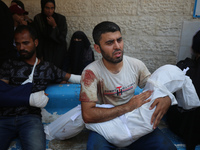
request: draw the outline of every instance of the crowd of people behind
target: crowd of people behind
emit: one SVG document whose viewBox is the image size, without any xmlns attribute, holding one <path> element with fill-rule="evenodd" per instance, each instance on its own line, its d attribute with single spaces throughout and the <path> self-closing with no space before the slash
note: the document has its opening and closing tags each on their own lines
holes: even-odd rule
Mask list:
<svg viewBox="0 0 200 150">
<path fill-rule="evenodd" d="M 119 26 L 113 22 L 105 21 L 98 24 L 93 28 L 94 50 L 102 55 L 102 59 L 94 61 L 94 54 L 91 47 L 91 44 L 86 35 L 83 31 L 76 31 L 72 36 L 67 51 L 67 44 L 66 40 L 68 28 L 65 16 L 55 12 L 55 0 L 41 0 L 41 12 L 32 19 L 28 17 L 28 11 L 26 11 L 23 2 L 19 0 L 12 0 L 9 7 L 0 0 L 0 15 L 1 19 L 0 26 L 0 66 L 0 97 L 5 96 L 5 100 L 1 99 L 0 110 L 0 144 L 2 150 L 7 150 L 11 142 L 14 138 L 19 137 L 23 149 L 34 150 L 45 150 L 46 143 L 45 136 L 41 119 L 41 107 L 35 103 L 35 99 L 40 100 L 37 96 L 45 98 L 49 95 L 43 92 L 49 84 L 56 83 L 81 83 L 80 99 L 83 119 L 85 123 L 99 123 L 108 121 L 134 110 L 149 102 L 148 98 L 151 96 L 153 91 L 146 91 L 139 95 L 134 96 L 134 91 L 137 86 L 143 88 L 147 82 L 151 74 L 143 62 L 135 58 L 124 56 L 124 43 Z M 166 121 L 172 131 L 184 139 L 187 150 L 194 150 L 196 145 L 200 143 L 200 131 L 199 127 L 200 123 L 200 112 L 199 107 L 189 110 L 182 109 L 178 105 L 172 106 L 170 96 L 158 97 L 151 105 L 149 109 L 155 109 L 150 121 L 154 130 L 150 133 L 143 136 L 125 148 L 137 150 L 154 149 L 171 150 L 177 148 L 157 127 L 165 113 L 167 117 Z M 176 65 L 183 70 L 189 66 L 189 71 L 186 73 L 192 80 L 198 95 L 200 95 L 199 78 L 200 42 L 200 31 L 198 31 L 193 38 L 192 49 L 193 59 L 188 58 Z M 88 138 L 87 150 L 117 149 L 117 147 L 108 141 L 102 136 L 96 132 L 91 131 Z M 24 88 L 24 85 L 31 88 L 30 95 L 25 96 L 16 87 Z M 111 108 L 97 108 L 96 103 L 103 104 L 111 104 L 116 107 Z M 4 87 L 9 90 L 16 91 L 13 93 L 6 93 Z M 20 100 L 16 102 L 16 97 Z M 30 79 L 31 75 L 33 79 Z"/>
<path fill-rule="evenodd" d="M 15 29 L 20 25 L 28 25 L 32 26 L 36 29 L 38 36 L 40 42 L 37 48 L 37 57 L 47 61 L 52 62 L 56 66 L 68 72 L 72 72 L 80 75 L 84 67 L 88 64 L 94 61 L 94 54 L 90 46 L 90 42 L 84 32 L 78 31 L 73 34 L 77 37 L 72 36 L 69 48 L 67 51 L 67 30 L 68 32 L 66 17 L 60 14 L 55 12 L 56 5 L 54 0 L 41 0 L 41 13 L 35 15 L 33 20 L 28 16 L 29 12 L 25 10 L 25 7 L 22 1 L 18 0 L 12 0 L 10 4 L 9 8 L 11 15 L 9 13 L 5 15 L 5 11 L 9 11 L 6 8 L 1 14 L 5 16 L 5 20 L 8 21 L 10 18 L 9 25 L 10 24 L 14 24 L 9 28 L 14 28 L 9 32 L 13 31 L 13 33 L 8 35 L 13 35 Z M 13 45 L 9 44 L 12 48 L 14 53 L 12 57 L 16 57 L 20 55 L 17 53 L 16 46 L 14 40 L 12 40 Z M 4 30 L 9 27 L 6 21 L 4 27 L 0 29 Z M 8 44 L 2 42 L 2 44 L 8 46 Z M 12 15 L 13 20 L 10 20 Z M 5 55 L 1 55 L 2 58 Z M 6 59 L 9 56 L 5 56 Z M 76 38 L 79 37 L 79 40 Z M 14 23 L 10 23 L 11 21 Z"/>
</svg>

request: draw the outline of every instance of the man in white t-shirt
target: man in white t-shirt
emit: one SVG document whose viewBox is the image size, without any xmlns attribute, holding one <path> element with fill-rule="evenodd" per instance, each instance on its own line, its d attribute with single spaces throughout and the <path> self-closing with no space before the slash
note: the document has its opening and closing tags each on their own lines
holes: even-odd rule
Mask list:
<svg viewBox="0 0 200 150">
<path fill-rule="evenodd" d="M 102 59 L 94 62 L 87 66 L 84 70 L 82 74 L 80 99 L 82 108 L 82 113 L 83 119 L 85 123 L 95 123 L 104 122 L 113 119 L 126 113 L 134 110 L 146 103 L 151 100 L 147 98 L 152 94 L 152 91 L 147 91 L 139 95 L 134 96 L 134 91 L 137 86 L 143 88 L 147 80 L 151 74 L 146 67 L 144 63 L 137 59 L 126 56 L 123 56 L 123 45 L 124 45 L 120 29 L 118 25 L 112 22 L 106 21 L 96 25 L 93 31 L 94 47 L 97 52 L 102 54 Z M 135 150 L 140 149 L 144 150 L 147 149 L 153 149 L 172 150 L 177 148 L 173 144 L 157 127 L 161 119 L 168 109 L 171 104 L 171 99 L 167 96 L 156 99 L 149 109 L 153 109 L 156 105 L 156 109 L 152 116 L 151 123 L 153 123 L 154 131 L 144 136 L 127 147 L 126 148 Z M 89 137 L 87 145 L 87 150 L 99 150 L 116 149 L 117 147 L 110 143 L 106 141 L 104 137 L 95 132 L 91 131 Z M 97 102 L 99 104 L 111 104 L 116 107 L 110 108 L 100 108 L 96 107 Z"/>
</svg>

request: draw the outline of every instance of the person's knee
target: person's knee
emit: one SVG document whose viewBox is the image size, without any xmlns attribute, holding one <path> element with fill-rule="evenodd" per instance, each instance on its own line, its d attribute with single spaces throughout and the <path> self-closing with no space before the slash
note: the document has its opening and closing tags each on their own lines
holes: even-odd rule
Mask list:
<svg viewBox="0 0 200 150">
<path fill-rule="evenodd" d="M 116 148 L 115 146 L 111 144 L 102 136 L 95 132 L 91 131 L 88 138 L 87 146 L 87 150 L 108 150 Z"/>
<path fill-rule="evenodd" d="M 46 140 L 44 130 L 43 123 L 42 125 L 41 118 L 37 116 L 28 115 L 30 116 L 25 116 L 20 119 L 22 120 L 23 118 L 22 125 L 20 128 L 19 136 L 23 149 L 34 150 L 45 150 L 46 148 Z"/>
<path fill-rule="evenodd" d="M 87 150 L 100 150 L 102 149 L 101 145 L 102 146 L 104 142 L 101 142 L 101 137 L 98 133 L 94 132 L 91 131 L 89 135 L 88 141 L 87 144 Z"/>
<path fill-rule="evenodd" d="M 174 150 L 178 149 L 176 147 L 169 138 L 165 135 L 163 133 L 160 129 L 156 128 L 158 129 L 156 129 L 150 134 L 145 137 L 147 138 L 142 140 L 148 140 L 149 146 L 149 147 L 153 147 L 152 148 L 160 150 L 160 149 L 165 150 Z"/>
<path fill-rule="evenodd" d="M 93 143 L 95 142 L 88 144 L 87 145 L 87 150 L 101 150 L 102 149 L 100 144 L 98 144 L 98 142 Z"/>
<path fill-rule="evenodd" d="M 87 150 L 105 150 L 105 144 L 97 141 L 96 140 L 92 142 L 91 141 L 87 143 Z"/>
<path fill-rule="evenodd" d="M 163 150 L 177 150 L 176 146 L 172 143 L 163 143 L 162 145 L 161 143 L 158 149 Z"/>
<path fill-rule="evenodd" d="M 166 137 L 159 137 L 161 138 L 157 139 L 158 141 L 157 145 L 158 149 L 163 150 L 176 150 L 177 149 L 175 145 L 171 142 L 171 140 Z"/>
<path fill-rule="evenodd" d="M 167 150 L 176 150 L 177 149 L 175 145 L 171 142 L 171 140 L 167 138 L 163 139 L 162 138 L 159 145 L 161 147 L 158 149 Z"/>
</svg>

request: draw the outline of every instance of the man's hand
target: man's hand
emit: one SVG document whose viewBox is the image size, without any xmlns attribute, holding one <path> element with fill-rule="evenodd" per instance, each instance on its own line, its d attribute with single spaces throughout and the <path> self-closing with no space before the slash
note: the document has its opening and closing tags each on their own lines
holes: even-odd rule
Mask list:
<svg viewBox="0 0 200 150">
<path fill-rule="evenodd" d="M 24 18 L 16 14 L 12 14 L 14 15 L 12 16 L 15 21 L 20 25 L 27 25 L 27 23 L 24 19 Z"/>
<path fill-rule="evenodd" d="M 128 104 L 128 107 L 130 107 L 130 111 L 131 111 L 140 107 L 144 104 L 150 102 L 151 99 L 147 99 L 151 96 L 152 92 L 153 91 L 146 91 L 138 95 L 133 96 L 127 104 Z"/>
<path fill-rule="evenodd" d="M 51 16 L 49 17 L 47 17 L 47 21 L 49 25 L 51 25 L 54 29 L 57 25 L 54 18 Z"/>
<path fill-rule="evenodd" d="M 155 129 L 158 125 L 160 122 L 160 121 L 169 108 L 171 104 L 171 99 L 167 96 L 165 97 L 157 98 L 152 104 L 150 107 L 150 109 L 153 109 L 156 105 L 156 108 L 152 116 L 151 120 L 151 124 L 153 124 L 154 122 L 153 128 Z"/>
<path fill-rule="evenodd" d="M 21 20 L 20 25 L 28 25 L 27 21 L 26 21 L 22 19 Z"/>
</svg>

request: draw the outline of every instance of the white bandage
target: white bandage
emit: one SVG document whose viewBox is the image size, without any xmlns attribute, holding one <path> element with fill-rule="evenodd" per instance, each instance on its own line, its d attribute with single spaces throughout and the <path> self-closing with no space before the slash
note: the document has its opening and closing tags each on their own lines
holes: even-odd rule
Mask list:
<svg viewBox="0 0 200 150">
<path fill-rule="evenodd" d="M 81 77 L 82 76 L 78 75 L 71 74 L 71 76 L 68 81 L 74 83 L 80 83 Z"/>
<path fill-rule="evenodd" d="M 46 106 L 48 102 L 49 98 L 45 95 L 44 91 L 40 91 L 38 92 L 33 93 L 30 95 L 29 102 L 30 106 L 39 107 L 37 108 L 42 108 Z"/>
</svg>

